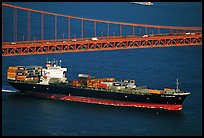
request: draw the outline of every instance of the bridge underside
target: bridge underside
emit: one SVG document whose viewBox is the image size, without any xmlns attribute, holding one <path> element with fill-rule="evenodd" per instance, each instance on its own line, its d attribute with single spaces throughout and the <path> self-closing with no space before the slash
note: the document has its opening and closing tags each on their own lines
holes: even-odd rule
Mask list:
<svg viewBox="0 0 204 138">
<path fill-rule="evenodd" d="M 132 48 L 152 48 L 176 46 L 183 46 L 198 45 L 202 45 L 202 32 L 201 34 L 189 35 L 184 34 L 170 36 L 172 35 L 166 36 L 158 36 L 144 37 L 146 38 L 140 37 L 117 37 L 105 39 L 103 37 L 96 41 L 94 41 L 90 39 L 83 39 L 75 41 L 67 40 L 56 40 L 48 41 L 50 40 L 44 41 L 34 41 L 26 42 L 26 41 L 19 43 L 14 44 L 10 43 L 1 43 L 3 44 L 2 49 L 2 56 L 12 56 L 21 55 L 42 54 L 58 53 L 69 52 L 85 52 L 87 51 L 106 50 L 131 49 Z"/>
</svg>

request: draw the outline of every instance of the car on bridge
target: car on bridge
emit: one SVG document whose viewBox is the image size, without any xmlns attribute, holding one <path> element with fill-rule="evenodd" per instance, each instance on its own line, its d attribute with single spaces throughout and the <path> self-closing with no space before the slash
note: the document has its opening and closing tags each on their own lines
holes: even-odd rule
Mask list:
<svg viewBox="0 0 204 138">
<path fill-rule="evenodd" d="M 148 35 L 144 35 L 141 37 L 148 37 Z"/>
<path fill-rule="evenodd" d="M 70 41 L 75 42 L 77 41 L 77 39 L 73 39 Z"/>
<path fill-rule="evenodd" d="M 99 39 L 97 37 L 93 37 L 92 39 L 91 37 L 91 40 L 96 41 Z"/>
<path fill-rule="evenodd" d="M 14 45 L 17 43 L 13 42 L 10 44 Z"/>
</svg>

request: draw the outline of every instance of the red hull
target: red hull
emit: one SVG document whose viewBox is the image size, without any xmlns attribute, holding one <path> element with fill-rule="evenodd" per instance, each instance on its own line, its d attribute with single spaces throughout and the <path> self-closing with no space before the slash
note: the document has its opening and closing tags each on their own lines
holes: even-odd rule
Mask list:
<svg viewBox="0 0 204 138">
<path fill-rule="evenodd" d="M 28 93 L 35 96 L 48 98 L 62 100 L 74 101 L 81 102 L 97 104 L 109 105 L 118 106 L 126 106 L 133 107 L 150 108 L 156 108 L 170 110 L 182 110 L 182 105 L 165 104 L 147 103 L 129 102 L 124 101 L 120 101 L 104 99 L 91 98 L 75 96 L 70 96 L 66 95 L 54 94 L 40 93 L 26 92 Z"/>
</svg>

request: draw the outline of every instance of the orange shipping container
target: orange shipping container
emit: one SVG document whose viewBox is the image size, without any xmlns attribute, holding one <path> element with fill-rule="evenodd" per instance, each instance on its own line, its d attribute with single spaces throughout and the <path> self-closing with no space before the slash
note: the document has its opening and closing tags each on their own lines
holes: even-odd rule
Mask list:
<svg viewBox="0 0 204 138">
<path fill-rule="evenodd" d="M 26 76 L 19 76 L 17 75 L 16 79 L 19 80 L 26 80 Z"/>
<path fill-rule="evenodd" d="M 33 77 L 29 77 L 31 78 L 27 78 L 27 81 L 32 81 L 33 79 Z"/>
<path fill-rule="evenodd" d="M 71 85 L 77 87 L 80 86 L 82 85 L 80 83 L 75 83 Z"/>
<path fill-rule="evenodd" d="M 33 81 L 34 80 L 38 81 L 39 79 L 39 77 L 33 77 Z"/>
<path fill-rule="evenodd" d="M 8 72 L 12 73 L 16 73 L 17 70 L 15 69 L 8 69 Z"/>
<path fill-rule="evenodd" d="M 12 66 L 7 69 L 17 70 L 18 68 L 18 66 Z"/>
<path fill-rule="evenodd" d="M 114 82 L 115 80 L 115 78 L 107 78 L 107 81 L 110 82 Z"/>
<path fill-rule="evenodd" d="M 106 84 L 98 83 L 97 87 L 100 88 L 102 88 L 107 89 L 108 87 L 108 85 Z"/>
<path fill-rule="evenodd" d="M 7 75 L 7 77 L 15 78 L 16 77 L 16 73 L 14 73 L 8 72 Z"/>
<path fill-rule="evenodd" d="M 160 94 L 161 93 L 160 90 L 149 90 L 149 93 Z"/>
<path fill-rule="evenodd" d="M 7 77 L 8 80 L 16 80 L 16 78 L 11 77 Z"/>
<path fill-rule="evenodd" d="M 164 88 L 164 91 L 173 90 L 170 88 Z"/>
<path fill-rule="evenodd" d="M 47 79 L 49 77 L 47 76 L 43 76 L 43 78 Z"/>
</svg>

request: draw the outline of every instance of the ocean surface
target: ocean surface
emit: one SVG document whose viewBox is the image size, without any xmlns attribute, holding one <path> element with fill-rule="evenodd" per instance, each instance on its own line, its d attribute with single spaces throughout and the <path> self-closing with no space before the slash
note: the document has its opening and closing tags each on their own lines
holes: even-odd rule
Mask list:
<svg viewBox="0 0 204 138">
<path fill-rule="evenodd" d="M 88 73 L 94 76 L 101 77 L 114 77 L 118 80 L 127 79 L 135 79 L 137 84 L 141 87 L 145 85 L 150 88 L 161 89 L 168 87 L 176 88 L 176 79 L 179 78 L 179 89 L 191 92 L 191 95 L 186 98 L 184 102 L 182 111 L 169 111 L 157 109 L 150 109 L 130 107 L 121 107 L 74 102 L 40 98 L 30 96 L 17 93 L 2 93 L 2 135 L 5 136 L 45 136 L 136 136 L 202 136 L 202 46 L 189 46 L 187 47 L 177 47 L 121 50 L 111 51 L 100 51 L 90 52 L 72 53 L 50 54 L 22 56 L 2 57 L 2 90 L 14 90 L 6 82 L 7 70 L 8 66 L 23 65 L 44 65 L 47 58 L 50 59 L 62 60 L 62 67 L 68 67 L 67 75 L 68 79 L 77 79 L 77 73 Z M 69 3 L 29 2 L 25 3 L 21 2 L 10 2 L 9 4 L 17 5 L 29 8 L 63 14 L 96 19 L 124 22 L 159 25 L 194 26 L 202 27 L 202 3 L 196 2 L 154 2 L 154 6 L 145 6 L 134 4 L 127 2 L 73 2 Z M 13 41 L 12 30 L 12 24 L 8 20 L 13 17 L 5 16 L 14 11 L 4 9 L 4 26 L 8 26 L 7 30 L 4 28 L 4 41 Z M 64 23 L 59 20 L 58 25 L 58 37 L 62 37 Z M 45 38 L 50 38 L 54 36 L 53 32 L 49 27 L 49 23 L 47 23 L 48 27 L 45 33 Z M 39 30 L 39 26 L 32 25 L 31 29 L 31 38 L 36 30 Z M 80 36 L 81 32 L 77 31 L 78 27 L 75 23 L 76 28 L 72 30 L 72 35 L 76 34 Z M 19 32 L 19 41 L 21 38 L 22 32 L 26 30 L 23 24 L 18 26 L 23 28 Z M 41 21 L 32 19 L 32 24 L 36 24 Z M 100 34 L 103 27 L 99 27 L 96 33 Z M 47 17 L 47 22 L 54 20 Z M 36 35 L 36 39 L 41 37 Z M 87 27 L 87 33 L 90 28 Z M 22 16 L 21 18 L 27 18 Z M 65 37 L 67 36 L 65 31 Z"/>
</svg>

